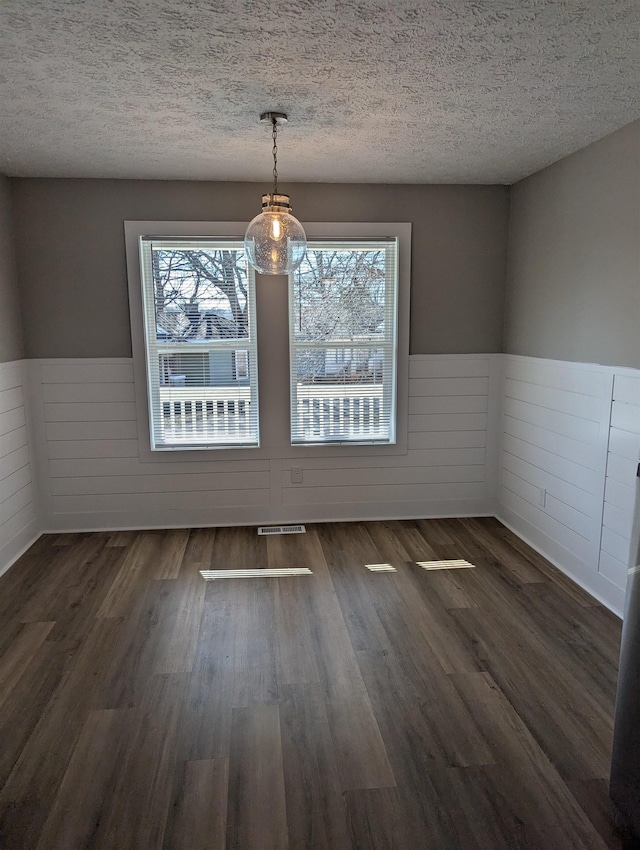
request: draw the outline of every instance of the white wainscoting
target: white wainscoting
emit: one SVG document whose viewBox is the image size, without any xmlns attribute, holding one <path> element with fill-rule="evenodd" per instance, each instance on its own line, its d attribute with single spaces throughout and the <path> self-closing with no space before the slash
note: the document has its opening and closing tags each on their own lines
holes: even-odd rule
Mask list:
<svg viewBox="0 0 640 850">
<path fill-rule="evenodd" d="M 542 360 L 534 358 L 503 355 L 504 382 L 498 518 L 619 615 L 623 611 L 630 528 L 626 514 L 632 514 L 629 481 L 637 466 L 637 445 L 633 443 L 631 423 L 635 421 L 627 398 L 632 384 L 631 370 L 617 370 L 603 366 Z M 615 382 L 625 393 L 625 401 L 614 397 Z M 608 493 L 609 509 L 605 500 L 605 485 Z M 623 530 L 627 535 L 625 556 Z M 611 556 L 617 559 L 617 564 L 607 559 Z M 630 458 L 635 450 L 635 464 Z"/>
<path fill-rule="evenodd" d="M 620 370 L 614 376 L 603 514 L 601 547 L 599 555 L 599 573 L 618 587 L 625 588 L 630 561 L 631 553 L 630 546 L 634 512 L 638 489 L 637 469 L 640 458 L 640 376 Z"/>
<path fill-rule="evenodd" d="M 493 514 L 495 451 L 487 437 L 487 423 L 495 417 L 499 402 L 499 355 L 411 356 L 407 453 L 385 454 L 370 448 L 366 453 L 339 446 L 327 456 L 302 455 L 284 448 L 242 454 L 242 459 L 225 459 L 225 452 L 218 452 L 214 460 L 195 451 L 185 459 L 139 457 L 133 365 L 131 360 L 33 360 L 33 398 L 38 456 L 42 458 L 41 490 L 44 528 L 51 531 L 388 518 Z M 291 467 L 303 468 L 303 484 L 291 484 Z"/>
<path fill-rule="evenodd" d="M 39 535 L 35 493 L 24 390 L 26 367 L 22 360 L 0 364 L 0 575 L 12 564 Z"/>
<path fill-rule="evenodd" d="M 363 518 L 449 516 L 492 514 L 494 508 L 491 469 L 493 458 L 486 438 L 490 407 L 498 405 L 495 376 L 499 358 L 488 355 L 432 356 L 410 356 L 407 454 L 401 455 L 372 454 L 368 457 L 351 457 L 344 451 L 330 458 L 308 458 L 302 465 L 296 460 L 282 459 L 282 488 L 284 505 L 295 506 L 316 518 L 324 518 L 328 511 L 336 518 Z M 304 465 L 304 485 L 291 485 L 291 467 Z"/>
</svg>

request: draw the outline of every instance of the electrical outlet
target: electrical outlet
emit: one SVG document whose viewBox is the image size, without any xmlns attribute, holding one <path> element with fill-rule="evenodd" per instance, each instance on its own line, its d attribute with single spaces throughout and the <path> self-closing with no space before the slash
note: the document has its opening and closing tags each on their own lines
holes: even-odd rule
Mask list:
<svg viewBox="0 0 640 850">
<path fill-rule="evenodd" d="M 539 489 L 538 498 L 538 505 L 541 507 L 545 507 L 546 503 L 546 489 L 542 488 Z"/>
<path fill-rule="evenodd" d="M 303 484 L 303 467 L 291 467 L 291 484 Z"/>
</svg>

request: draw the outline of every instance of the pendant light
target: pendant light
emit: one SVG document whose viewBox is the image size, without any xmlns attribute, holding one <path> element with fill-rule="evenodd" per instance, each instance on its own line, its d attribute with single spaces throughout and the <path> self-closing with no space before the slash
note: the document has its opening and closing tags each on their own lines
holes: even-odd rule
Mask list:
<svg viewBox="0 0 640 850">
<path fill-rule="evenodd" d="M 260 117 L 261 122 L 272 124 L 273 180 L 273 192 L 262 196 L 262 212 L 251 221 L 247 229 L 244 240 L 246 254 L 250 264 L 261 274 L 278 275 L 287 275 L 300 265 L 306 251 L 306 236 L 303 226 L 292 214 L 289 195 L 278 192 L 277 153 L 277 127 L 287 122 L 287 115 L 279 112 L 265 112 Z"/>
</svg>

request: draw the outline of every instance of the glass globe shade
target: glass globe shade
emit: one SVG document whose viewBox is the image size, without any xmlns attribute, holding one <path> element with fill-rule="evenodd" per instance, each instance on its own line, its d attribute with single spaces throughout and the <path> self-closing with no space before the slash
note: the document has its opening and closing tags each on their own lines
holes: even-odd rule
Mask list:
<svg viewBox="0 0 640 850">
<path fill-rule="evenodd" d="M 268 195 L 263 197 L 263 211 L 251 221 L 247 229 L 244 240 L 245 249 L 249 262 L 259 273 L 273 275 L 288 274 L 297 268 L 302 261 L 306 250 L 306 236 L 303 226 L 290 212 L 288 196 Z M 271 199 L 286 198 L 286 202 L 282 201 L 274 203 Z"/>
</svg>

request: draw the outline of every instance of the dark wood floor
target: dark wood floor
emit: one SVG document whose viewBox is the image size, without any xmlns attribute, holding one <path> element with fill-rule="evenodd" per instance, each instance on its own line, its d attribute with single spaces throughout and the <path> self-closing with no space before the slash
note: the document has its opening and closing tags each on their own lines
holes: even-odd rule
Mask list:
<svg viewBox="0 0 640 850">
<path fill-rule="evenodd" d="M 46 535 L 0 580 L 0 850 L 42 849 L 251 850 L 382 848 L 580 850 L 631 847 L 614 823 L 606 797 L 620 623 L 493 519 L 309 525 L 305 535 L 258 537 L 254 528 Z M 310 567 L 313 576 L 203 581 L 199 569 Z M 477 568 L 427 573 L 413 561 L 465 557 Z M 396 573 L 370 573 L 364 563 L 394 564 Z"/>
</svg>

